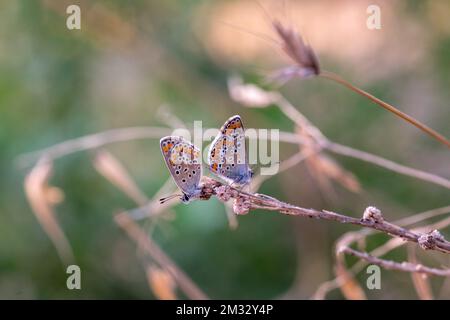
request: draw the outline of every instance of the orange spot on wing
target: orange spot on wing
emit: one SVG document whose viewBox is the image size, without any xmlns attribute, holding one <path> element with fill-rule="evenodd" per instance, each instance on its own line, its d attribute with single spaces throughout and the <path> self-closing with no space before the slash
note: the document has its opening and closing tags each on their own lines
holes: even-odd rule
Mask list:
<svg viewBox="0 0 450 320">
<path fill-rule="evenodd" d="M 166 153 L 173 147 L 173 144 L 171 143 L 169 143 L 164 146 L 163 147 L 163 152 Z"/>
<path fill-rule="evenodd" d="M 227 126 L 227 129 L 235 129 L 242 128 L 242 125 L 240 121 L 237 121 L 237 122 L 230 124 Z"/>
</svg>

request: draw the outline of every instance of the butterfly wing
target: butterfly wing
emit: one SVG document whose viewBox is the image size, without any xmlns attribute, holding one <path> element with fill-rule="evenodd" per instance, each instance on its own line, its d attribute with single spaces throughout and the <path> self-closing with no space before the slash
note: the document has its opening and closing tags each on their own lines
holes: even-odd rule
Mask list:
<svg viewBox="0 0 450 320">
<path fill-rule="evenodd" d="M 248 158 L 246 153 L 245 134 L 244 128 L 240 116 L 236 115 L 228 119 L 222 127 L 218 135 L 211 145 L 208 158 L 210 169 L 213 173 L 227 180 L 245 184 L 251 179 L 251 171 L 248 165 Z"/>
<path fill-rule="evenodd" d="M 191 143 L 180 137 L 172 136 L 161 138 L 160 145 L 163 156 L 168 169 L 176 184 L 188 197 L 195 196 L 200 190 L 199 184 L 202 174 L 202 168 L 200 162 L 200 151 Z"/>
</svg>

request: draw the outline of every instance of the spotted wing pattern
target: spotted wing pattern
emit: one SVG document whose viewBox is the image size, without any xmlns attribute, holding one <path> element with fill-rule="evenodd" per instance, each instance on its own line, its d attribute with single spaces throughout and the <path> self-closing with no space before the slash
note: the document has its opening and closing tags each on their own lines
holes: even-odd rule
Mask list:
<svg viewBox="0 0 450 320">
<path fill-rule="evenodd" d="M 163 156 L 168 169 L 176 184 L 188 199 L 199 194 L 201 189 L 199 185 L 202 174 L 202 170 L 200 162 L 200 151 L 191 143 L 181 137 L 173 136 L 169 136 L 161 139 L 160 141 L 160 145 Z"/>
<path fill-rule="evenodd" d="M 248 158 L 246 154 L 245 133 L 243 125 L 240 116 L 236 115 L 228 119 L 222 127 L 219 133 L 211 145 L 209 152 L 208 159 L 210 171 L 227 181 L 239 184 L 247 184 L 251 180 L 252 172 L 248 165 Z"/>
</svg>

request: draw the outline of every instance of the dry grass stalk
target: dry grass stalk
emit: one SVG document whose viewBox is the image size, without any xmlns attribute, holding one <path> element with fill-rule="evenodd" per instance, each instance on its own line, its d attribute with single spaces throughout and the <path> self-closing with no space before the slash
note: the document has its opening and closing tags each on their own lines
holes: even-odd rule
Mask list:
<svg viewBox="0 0 450 320">
<path fill-rule="evenodd" d="M 378 105 L 413 125 L 436 140 L 450 148 L 450 141 L 445 137 L 431 128 L 427 126 L 411 116 L 403 112 L 391 105 L 363 90 L 353 85 L 339 76 L 335 74 L 330 72 L 322 71 L 319 76 L 333 81 L 338 83 L 363 96 L 374 102 Z"/>
<path fill-rule="evenodd" d="M 450 148 L 450 141 L 442 135 L 419 121 L 380 99 L 353 85 L 338 75 L 328 71 L 320 70 L 318 60 L 312 48 L 304 42 L 301 36 L 293 29 L 283 25 L 279 20 L 273 20 L 272 24 L 276 34 L 281 42 L 281 47 L 286 54 L 295 64 L 291 67 L 286 68 L 277 74 L 276 78 L 280 78 L 286 81 L 294 77 L 299 77 L 304 78 L 316 75 L 333 81 L 340 84 L 353 91 L 374 102 L 379 106 L 385 109 L 418 128 L 436 140 Z"/>
<path fill-rule="evenodd" d="M 133 200 L 137 203 L 141 205 L 145 205 L 148 201 L 147 197 L 139 188 L 131 177 L 127 170 L 118 159 L 109 152 L 105 150 L 103 150 L 96 153 L 94 161 L 94 165 L 95 169 L 109 181 L 114 185 L 121 190 Z"/>
<path fill-rule="evenodd" d="M 115 215 L 114 219 L 118 226 L 122 228 L 133 241 L 153 259 L 156 263 L 167 271 L 175 281 L 180 289 L 184 292 L 189 299 L 196 300 L 204 300 L 208 298 L 203 292 L 172 260 L 169 256 L 167 256 L 164 252 L 128 215 L 123 213 Z"/>
<path fill-rule="evenodd" d="M 299 34 L 292 29 L 286 27 L 278 20 L 273 20 L 272 25 L 276 33 L 280 40 L 282 49 L 288 57 L 294 61 L 295 65 L 281 70 L 272 77 L 281 81 L 287 81 L 293 77 L 305 78 L 321 74 L 320 73 L 319 62 L 313 50 L 303 39 Z"/>
<path fill-rule="evenodd" d="M 421 274 L 414 272 L 409 275 L 411 275 L 412 281 L 419 298 L 422 300 L 433 300 L 433 295 L 430 283 L 429 278 L 426 274 Z M 417 265 L 418 264 L 416 255 L 414 247 L 408 247 L 408 258 L 409 262 Z"/>
<path fill-rule="evenodd" d="M 279 164 L 278 170 L 278 174 L 279 174 L 292 168 L 298 164 L 304 161 L 309 157 L 314 155 L 314 153 L 308 153 L 300 151 L 293 155 L 289 158 L 283 161 Z M 262 184 L 273 176 L 269 175 L 257 175 L 252 178 L 252 182 L 251 184 L 252 190 L 258 190 Z M 319 150 L 314 151 L 319 153 Z"/>
<path fill-rule="evenodd" d="M 176 116 L 171 110 L 171 109 L 168 105 L 164 104 L 158 108 L 158 109 L 156 113 L 156 118 L 164 123 L 170 127 L 174 129 L 185 129 L 186 127 L 183 121 Z"/>
<path fill-rule="evenodd" d="M 44 158 L 42 158 L 26 176 L 24 185 L 26 196 L 34 214 L 54 245 L 61 260 L 66 265 L 71 264 L 74 260 L 72 249 L 64 233 L 56 219 L 53 207 L 60 200 L 62 196 L 61 192 L 56 192 L 59 194 L 55 194 L 55 188 L 49 186 L 48 182 L 52 169 L 52 162 Z M 52 194 L 49 199 L 49 191 L 50 189 Z M 55 195 L 58 199 L 54 199 Z"/>
<path fill-rule="evenodd" d="M 171 129 L 160 127 L 131 127 L 127 128 L 114 129 L 65 141 L 41 150 L 36 151 L 21 155 L 18 159 L 19 166 L 25 166 L 37 158 L 44 157 L 54 160 L 76 152 L 85 151 L 102 147 L 108 144 L 132 140 L 143 139 L 160 139 L 160 137 L 171 133 Z M 322 147 L 331 152 L 363 161 L 367 162 L 394 172 L 422 180 L 450 189 L 450 180 L 444 178 L 430 173 L 396 163 L 392 161 L 370 153 L 366 152 L 333 142 L 327 141 Z M 280 132 L 280 142 L 295 144 L 301 144 L 305 143 L 298 134 L 287 132 Z"/>
<path fill-rule="evenodd" d="M 321 131 L 315 126 L 283 96 L 279 92 L 271 91 L 267 92 L 259 88 L 268 103 L 261 104 L 259 107 L 267 107 L 273 104 L 277 106 L 284 114 L 296 124 L 297 130 L 297 138 L 281 131 L 280 136 L 280 141 L 294 144 L 298 144 L 301 148 L 316 148 L 325 150 L 333 153 L 367 162 L 397 173 L 425 181 L 450 189 L 450 180 L 444 178 L 430 173 L 406 166 L 367 152 L 336 143 L 325 137 Z M 252 98 L 255 85 L 244 84 L 241 78 L 235 77 L 229 81 L 229 87 L 230 97 L 237 102 L 247 107 L 251 107 L 251 103 L 258 103 L 260 99 L 256 101 Z M 349 184 L 350 189 L 357 189 L 357 181 L 351 181 Z M 349 179 L 340 179 L 340 181 L 345 181 L 349 182 Z M 235 94 L 239 91 L 239 95 Z"/>
<path fill-rule="evenodd" d="M 346 269 L 344 259 L 344 255 L 340 254 L 336 254 L 336 265 L 335 272 L 337 277 L 341 280 L 340 285 L 340 289 L 342 293 L 347 300 L 367 300 L 366 294 L 354 277 L 355 276 Z"/>
<path fill-rule="evenodd" d="M 420 213 L 398 220 L 394 221 L 394 224 L 405 227 L 407 227 L 418 223 L 450 212 L 450 206 L 445 206 L 447 207 L 437 208 Z M 349 232 L 340 237 L 336 242 L 336 248 L 345 246 L 349 247 L 353 243 L 358 242 L 370 235 L 375 234 L 374 230 L 364 229 L 357 232 Z M 321 300 L 326 298 L 327 293 L 335 289 L 340 288 L 345 278 L 337 276 L 336 278 L 325 282 L 318 286 L 318 287 L 312 298 Z M 388 253 L 397 248 L 406 244 L 407 243 L 400 238 L 392 238 L 382 245 L 369 252 L 370 256 L 380 257 Z M 348 270 L 352 274 L 356 274 L 362 271 L 364 267 L 369 263 L 364 260 L 360 260 Z M 439 223 L 418 228 L 413 229 L 414 231 L 425 232 L 428 230 L 437 228 L 442 229 L 446 227 L 441 221 Z"/>
<path fill-rule="evenodd" d="M 445 269 L 431 268 L 420 264 L 416 264 L 408 262 L 403 262 L 399 263 L 394 261 L 381 259 L 370 255 L 367 253 L 358 251 L 348 247 L 344 247 L 341 252 L 346 253 L 367 261 L 372 264 L 375 264 L 389 270 L 394 270 L 412 273 L 416 273 L 447 277 L 450 276 L 450 269 Z"/>
<path fill-rule="evenodd" d="M 163 136 L 170 134 L 172 130 L 170 128 L 162 127 L 131 127 L 129 128 L 125 128 L 113 129 L 80 137 L 78 138 L 67 140 L 44 149 L 28 153 L 21 155 L 18 159 L 19 164 L 24 166 L 42 157 L 52 160 L 77 152 L 95 149 L 102 147 L 107 144 L 140 139 L 159 139 Z"/>
<path fill-rule="evenodd" d="M 175 291 L 176 284 L 170 273 L 163 269 L 150 265 L 152 266 L 148 266 L 146 272 L 149 285 L 156 297 L 160 300 L 176 300 L 177 298 Z"/>
</svg>

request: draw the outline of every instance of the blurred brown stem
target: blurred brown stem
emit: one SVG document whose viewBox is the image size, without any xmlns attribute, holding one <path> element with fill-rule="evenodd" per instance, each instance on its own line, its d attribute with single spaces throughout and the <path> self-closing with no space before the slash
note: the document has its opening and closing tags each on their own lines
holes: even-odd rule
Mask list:
<svg viewBox="0 0 450 320">
<path fill-rule="evenodd" d="M 355 256 L 368 262 L 372 264 L 375 264 L 386 269 L 415 273 L 421 273 L 426 274 L 446 277 L 450 276 L 450 269 L 440 269 L 427 267 L 420 264 L 416 264 L 408 262 L 403 262 L 399 263 L 394 261 L 381 259 L 370 255 L 367 253 L 358 251 L 348 247 L 344 247 L 346 248 L 342 248 L 342 252 Z"/>
<path fill-rule="evenodd" d="M 391 105 L 381 100 L 367 92 L 353 85 L 338 75 L 334 73 L 326 71 L 321 71 L 319 75 L 324 78 L 329 79 L 342 85 L 374 102 L 385 109 L 393 113 L 399 117 L 415 126 L 435 139 L 450 148 L 450 141 L 442 135 L 410 116 Z"/>
<path fill-rule="evenodd" d="M 180 269 L 177 266 L 170 257 L 165 254 L 159 247 L 127 214 L 119 214 L 114 217 L 116 224 L 123 229 L 131 239 L 135 241 L 139 247 L 143 249 L 150 256 L 160 265 L 166 269 L 177 283 L 179 287 L 186 295 L 188 297 L 193 300 L 204 300 L 209 299 L 204 292 Z"/>
<path fill-rule="evenodd" d="M 44 149 L 20 155 L 18 159 L 19 165 L 24 166 L 36 159 L 44 156 L 48 159 L 54 160 L 72 153 L 99 148 L 107 144 L 139 139 L 158 139 L 162 136 L 170 134 L 172 130 L 168 128 L 156 127 L 131 127 L 125 128 L 113 129 L 64 141 Z M 353 148 L 326 140 L 321 140 L 324 149 L 328 150 L 335 153 L 365 161 L 398 173 L 433 183 L 444 187 L 450 190 L 450 181 L 442 177 L 426 172 L 399 164 L 392 161 L 370 153 Z M 306 143 L 298 134 L 287 132 L 280 132 L 280 141 L 293 144 L 302 144 Z M 291 107 L 289 108 L 291 112 L 296 108 Z"/>
</svg>

